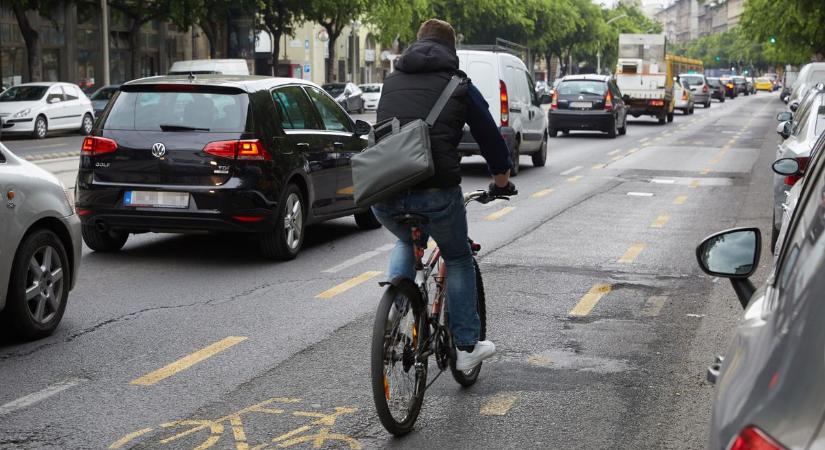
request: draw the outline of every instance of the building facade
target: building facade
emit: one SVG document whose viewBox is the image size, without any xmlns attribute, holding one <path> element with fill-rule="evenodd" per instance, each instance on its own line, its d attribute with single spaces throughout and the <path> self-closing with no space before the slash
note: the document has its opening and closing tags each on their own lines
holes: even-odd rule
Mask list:
<svg viewBox="0 0 825 450">
<path fill-rule="evenodd" d="M 679 43 L 684 43 L 706 35 L 721 33 L 734 28 L 739 22 L 743 9 L 744 0 L 708 0 L 701 2 L 697 0 L 675 0 L 665 7 L 661 7 L 653 14 L 653 18 L 663 25 L 663 31 L 670 42 Z"/>
</svg>

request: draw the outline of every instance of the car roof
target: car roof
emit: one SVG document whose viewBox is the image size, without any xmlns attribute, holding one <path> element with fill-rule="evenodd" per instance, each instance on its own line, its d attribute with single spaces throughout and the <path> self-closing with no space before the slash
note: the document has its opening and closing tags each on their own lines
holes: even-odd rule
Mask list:
<svg viewBox="0 0 825 450">
<path fill-rule="evenodd" d="M 168 75 L 151 77 L 134 80 L 123 84 L 121 87 L 146 85 L 163 84 L 199 85 L 220 87 L 235 88 L 250 92 L 262 90 L 284 85 L 293 84 L 303 84 L 317 87 L 317 85 L 307 80 L 292 78 L 244 75 L 207 74 L 205 75 L 196 75 L 190 79 L 190 75 Z"/>
<path fill-rule="evenodd" d="M 72 83 L 58 82 L 30 82 L 28 83 L 24 83 L 15 85 L 10 87 L 32 86 L 50 86 L 67 84 L 71 84 Z"/>
<path fill-rule="evenodd" d="M 561 81 L 572 81 L 576 80 L 583 81 L 581 80 L 594 81 L 600 81 L 607 82 L 612 78 L 608 75 L 586 74 L 578 74 L 576 75 L 568 75 L 563 77 Z"/>
</svg>

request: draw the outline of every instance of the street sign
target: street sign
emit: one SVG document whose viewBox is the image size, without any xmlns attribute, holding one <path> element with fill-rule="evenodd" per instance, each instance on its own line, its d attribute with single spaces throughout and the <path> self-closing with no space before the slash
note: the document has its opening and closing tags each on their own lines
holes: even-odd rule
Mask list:
<svg viewBox="0 0 825 450">
<path fill-rule="evenodd" d="M 308 39 L 304 41 L 304 48 L 308 50 L 310 47 L 310 42 Z"/>
<path fill-rule="evenodd" d="M 311 69 L 311 68 L 310 64 L 304 64 L 304 72 L 306 73 L 310 73 Z"/>
</svg>

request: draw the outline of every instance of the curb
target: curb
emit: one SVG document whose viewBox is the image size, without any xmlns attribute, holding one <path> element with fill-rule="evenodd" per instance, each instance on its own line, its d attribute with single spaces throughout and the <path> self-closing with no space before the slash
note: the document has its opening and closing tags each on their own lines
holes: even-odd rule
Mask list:
<svg viewBox="0 0 825 450">
<path fill-rule="evenodd" d="M 38 161 L 56 159 L 80 156 L 80 151 L 72 151 L 68 152 L 49 153 L 36 155 L 28 155 L 24 157 L 25 160 L 30 161 Z"/>
</svg>

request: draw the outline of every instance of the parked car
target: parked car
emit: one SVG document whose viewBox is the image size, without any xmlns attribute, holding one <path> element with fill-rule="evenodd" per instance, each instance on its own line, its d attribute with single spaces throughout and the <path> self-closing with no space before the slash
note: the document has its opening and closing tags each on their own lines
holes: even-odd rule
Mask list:
<svg viewBox="0 0 825 450">
<path fill-rule="evenodd" d="M 625 135 L 627 130 L 627 108 L 618 87 L 612 77 L 600 75 L 570 75 L 563 78 L 552 100 L 551 107 L 548 113 L 549 135 L 554 138 L 560 130 L 566 135 L 572 130 L 594 130 L 607 133 L 609 137 L 614 138 L 618 135 Z"/>
<path fill-rule="evenodd" d="M 766 73 L 762 76 L 767 79 L 772 83 L 773 87 L 773 90 L 778 90 L 780 87 L 781 83 L 778 74 L 774 73 Z"/>
<path fill-rule="evenodd" d="M 750 91 L 747 85 L 747 82 L 744 76 L 732 76 L 730 80 L 734 83 L 737 94 L 743 94 L 746 96 L 750 95 Z"/>
<path fill-rule="evenodd" d="M 0 324 L 17 338 L 30 339 L 43 337 L 52 333 L 60 322 L 66 308 L 69 292 L 74 287 L 80 266 L 82 245 L 80 234 L 80 222 L 73 208 L 71 195 L 54 175 L 16 156 L 0 142 L 0 191 L 4 204 L 0 211 Z"/>
<path fill-rule="evenodd" d="M 759 77 L 761 78 L 757 78 L 754 84 L 754 87 L 757 92 L 760 91 L 772 92 L 774 89 L 774 85 L 772 81 L 768 78 L 764 77 Z"/>
<path fill-rule="evenodd" d="M 708 379 L 716 384 L 712 410 L 709 449 L 821 449 L 825 439 L 821 426 L 825 417 L 821 392 L 825 389 L 825 367 L 821 363 L 825 339 L 825 328 L 820 325 L 825 312 L 822 294 L 825 290 L 825 251 L 825 204 L 822 200 L 825 189 L 825 158 L 817 157 L 810 167 L 770 276 L 758 290 L 749 278 L 759 266 L 761 236 L 758 228 L 739 228 L 715 234 L 701 243 L 696 252 L 700 267 L 710 275 L 729 279 L 744 310 L 743 318 L 736 327 L 729 348 L 708 368 Z"/>
<path fill-rule="evenodd" d="M 269 259 L 291 259 L 297 256 L 303 243 L 306 225 L 353 214 L 360 228 L 375 228 L 381 226 L 369 209 L 356 209 L 352 192 L 351 156 L 365 149 L 370 125 L 362 121 L 354 122 L 333 98 L 314 83 L 297 79 L 208 75 L 190 81 L 179 77 L 154 77 L 125 83 L 83 143 L 77 185 L 77 209 L 85 242 L 94 251 L 117 251 L 126 243 L 129 234 L 148 232 L 238 232 L 255 234 L 261 253 Z"/>
<path fill-rule="evenodd" d="M 535 167 L 545 166 L 547 154 L 547 119 L 540 106 L 540 101 L 535 92 L 534 82 L 522 60 L 510 53 L 476 50 L 458 50 L 459 68 L 468 75 L 488 103 L 490 112 L 510 150 L 512 164 L 511 175 L 517 175 L 520 169 L 520 155 L 529 154 Z M 465 156 L 479 153 L 478 145 L 473 138 L 468 127 L 465 127 L 459 150 Z"/>
<path fill-rule="evenodd" d="M 787 158 L 795 159 L 803 170 L 809 161 L 814 144 L 825 129 L 825 85 L 819 83 L 806 95 L 796 113 L 784 112 L 777 115 L 777 119 L 782 123 L 782 137 L 786 138 L 777 146 L 776 159 Z M 782 218 L 782 206 L 786 198 L 785 194 L 800 178 L 795 176 L 784 176 L 775 175 L 774 180 L 774 195 L 773 222 L 771 248 L 774 247 L 778 236 Z"/>
<path fill-rule="evenodd" d="M 735 99 L 738 95 L 738 90 L 736 85 L 732 79 L 728 77 L 723 77 L 719 79 L 721 83 L 725 89 L 725 93 L 727 98 Z"/>
<path fill-rule="evenodd" d="M 794 82 L 792 91 L 788 101 L 788 104 L 791 111 L 796 111 L 802 99 L 810 88 L 818 83 L 825 83 L 825 62 L 808 63 L 801 69 L 797 78 Z"/>
<path fill-rule="evenodd" d="M 198 60 L 186 60 L 174 62 L 168 72 L 168 75 L 194 75 L 213 74 L 236 75 L 250 75 L 249 68 L 246 59 L 200 59 Z"/>
<path fill-rule="evenodd" d="M 365 112 L 365 101 L 362 90 L 352 83 L 331 83 L 323 85 L 323 89 L 327 91 L 348 113 L 355 112 L 361 114 Z"/>
<path fill-rule="evenodd" d="M 86 95 L 74 84 L 58 82 L 47 82 L 43 83 L 27 83 L 14 86 L 0 94 L 0 120 L 3 124 L 3 133 L 15 134 L 20 133 L 30 134 L 37 139 L 45 138 L 49 131 L 64 130 L 76 130 L 85 135 L 91 131 L 94 119 L 92 104 Z"/>
<path fill-rule="evenodd" d="M 364 108 L 367 110 L 376 110 L 379 103 L 383 85 L 382 83 L 373 83 L 367 84 L 359 85 L 359 89 L 361 89 L 364 102 Z"/>
<path fill-rule="evenodd" d="M 711 103 L 711 89 L 704 75 L 695 73 L 688 73 L 686 74 L 680 74 L 678 78 L 688 85 L 694 97 L 694 104 L 701 104 L 705 108 L 709 108 Z"/>
<path fill-rule="evenodd" d="M 725 103 L 726 93 L 726 89 L 724 85 L 719 78 L 709 77 L 705 79 L 710 89 L 711 98 L 715 98 L 721 103 Z"/>
<path fill-rule="evenodd" d="M 798 71 L 794 66 L 788 65 L 783 75 L 781 85 L 782 90 L 780 94 L 780 99 L 787 104 L 789 100 L 795 82 L 799 75 Z"/>
<path fill-rule="evenodd" d="M 674 110 L 680 110 L 685 115 L 693 114 L 695 106 L 694 100 L 694 96 L 688 85 L 683 81 L 678 79 L 674 81 L 673 94 L 675 103 Z"/>
<path fill-rule="evenodd" d="M 103 111 L 112 97 L 119 88 L 120 85 L 107 85 L 95 91 L 90 97 L 93 107 L 95 117 L 98 117 Z"/>
</svg>

